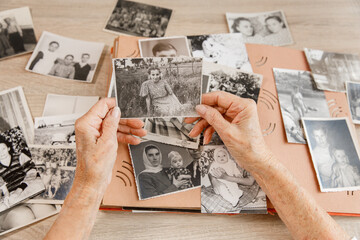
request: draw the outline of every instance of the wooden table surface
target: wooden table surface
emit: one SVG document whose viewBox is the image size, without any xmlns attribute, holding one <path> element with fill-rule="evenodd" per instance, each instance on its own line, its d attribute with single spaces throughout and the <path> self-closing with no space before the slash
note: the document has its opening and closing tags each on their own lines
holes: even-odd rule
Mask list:
<svg viewBox="0 0 360 240">
<path fill-rule="evenodd" d="M 277 10 L 281 9 L 285 12 L 295 43 L 289 47 L 299 49 L 306 47 L 338 52 L 360 53 L 360 0 L 296 0 L 291 1 L 281 0 L 244 0 L 240 1 L 222 0 L 184 0 L 180 1 L 170 0 L 137 1 L 173 9 L 173 14 L 165 36 L 222 33 L 228 32 L 225 16 L 225 12 L 257 12 Z M 93 95 L 105 96 L 107 89 L 106 85 L 110 60 L 109 54 L 110 48 L 116 35 L 103 31 L 102 29 L 115 4 L 115 0 L 79 0 L 75 1 L 67 0 L 34 0 L 30 1 L 20 0 L 0 0 L 0 11 L 29 5 L 31 9 L 37 39 L 44 30 L 57 34 L 83 40 L 104 42 L 106 45 L 93 83 L 89 84 L 60 80 L 27 72 L 25 66 L 31 54 L 8 59 L 0 62 L 0 91 L 22 85 L 33 117 L 41 116 L 46 98 L 46 94 Z M 128 213 L 112 211 L 99 211 L 90 239 L 255 239 L 291 239 L 289 232 L 278 216 L 265 215 L 227 216 L 193 214 L 137 213 Z M 56 218 L 56 216 L 4 236 L 4 239 L 42 239 Z M 351 235 L 360 237 L 360 218 L 338 216 L 333 218 Z"/>
</svg>

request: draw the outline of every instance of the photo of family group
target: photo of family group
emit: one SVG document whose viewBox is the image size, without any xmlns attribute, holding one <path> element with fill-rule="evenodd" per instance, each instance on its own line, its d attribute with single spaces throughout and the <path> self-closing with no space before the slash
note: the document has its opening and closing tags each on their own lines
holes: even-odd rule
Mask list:
<svg viewBox="0 0 360 240">
<path fill-rule="evenodd" d="M 181 191 L 189 190 L 189 189 L 200 186 L 200 173 L 198 167 L 198 162 L 200 155 L 198 149 L 189 149 L 177 146 L 170 145 L 152 141 L 144 141 L 138 145 L 129 145 L 130 153 L 132 161 L 139 199 L 142 200 L 175 193 Z"/>
<path fill-rule="evenodd" d="M 23 8 L 18 8 L 0 12 L 0 60 L 9 57 L 30 52 L 33 51 L 37 42 L 36 39 L 31 15 L 29 7 L 21 7 Z"/>
<path fill-rule="evenodd" d="M 201 213 L 263 213 L 267 212 L 267 207 L 266 196 L 254 179 L 247 171 L 239 167 L 224 145 L 220 146 L 205 145 L 201 153 L 200 163 L 199 166 L 201 174 Z M 224 175 L 231 177 L 224 180 Z"/>
<path fill-rule="evenodd" d="M 172 13 L 171 9 L 164 8 L 141 3 L 134 2 L 125 0 L 118 0 L 105 26 L 104 30 L 113 32 L 138 36 L 149 37 L 162 37 L 164 36 Z"/>
<path fill-rule="evenodd" d="M 91 82 L 95 73 L 98 64 L 104 47 L 103 43 L 90 42 L 86 41 L 72 39 L 44 31 L 41 36 L 37 45 L 26 67 L 26 70 L 44 75 L 52 76 L 65 79 L 76 80 L 86 82 Z"/>
<path fill-rule="evenodd" d="M 139 46 L 141 57 L 171 57 L 186 56 L 191 57 L 191 53 L 188 44 L 188 39 L 184 36 L 180 36 L 178 37 L 169 37 L 150 39 L 139 40 Z"/>
<path fill-rule="evenodd" d="M 177 57 L 175 58 L 131 58 L 113 59 L 114 72 L 116 80 L 116 90 L 118 105 L 121 110 L 123 118 L 163 117 L 191 117 L 198 116 L 195 110 L 195 106 L 201 103 L 202 58 Z"/>
<path fill-rule="evenodd" d="M 313 163 L 315 169 L 321 192 L 350 191 L 360 190 L 360 162 L 358 144 L 353 135 L 349 124 L 347 118 L 330 118 L 326 119 L 316 118 L 303 118 L 303 122 L 306 135 Z"/>
<path fill-rule="evenodd" d="M 347 95 L 348 101 L 351 113 L 353 123 L 358 124 L 360 124 L 360 83 L 352 82 L 348 82 L 346 83 Z"/>
<path fill-rule="evenodd" d="M 226 17 L 229 29 L 231 33 L 241 33 L 245 42 L 247 43 L 266 44 L 270 45 L 279 46 L 289 45 L 293 43 L 291 34 L 283 11 L 278 11 L 255 13 L 226 13 Z"/>
</svg>

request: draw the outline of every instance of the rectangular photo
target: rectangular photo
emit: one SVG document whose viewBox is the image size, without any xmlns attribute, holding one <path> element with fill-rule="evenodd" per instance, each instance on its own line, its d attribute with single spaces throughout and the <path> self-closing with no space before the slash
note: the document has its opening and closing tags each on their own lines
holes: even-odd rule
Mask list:
<svg viewBox="0 0 360 240">
<path fill-rule="evenodd" d="M 45 189 L 43 183 L 37 170 L 33 159 L 23 135 L 19 127 L 15 127 L 7 131 L 0 133 L 0 213 L 18 204 L 23 201 L 40 193 Z"/>
<path fill-rule="evenodd" d="M 198 167 L 198 162 L 200 158 L 200 152 L 196 149 L 189 149 L 177 146 L 170 145 L 153 141 L 144 141 L 138 145 L 129 145 L 130 154 L 132 161 L 139 199 L 142 200 L 176 193 L 180 191 L 188 190 L 200 186 L 200 173 Z"/>
<path fill-rule="evenodd" d="M 252 176 L 245 170 L 239 167 L 224 145 L 218 145 L 214 146 L 210 145 L 204 145 L 201 154 L 200 168 L 201 176 L 201 213 L 267 213 L 267 203 L 265 194 Z M 222 178 L 225 175 L 230 176 L 232 180 Z M 219 172 L 223 174 L 219 177 Z"/>
<path fill-rule="evenodd" d="M 273 71 L 275 80 L 281 109 L 282 116 L 288 143 L 294 143 L 307 144 L 303 132 L 303 128 L 301 122 L 301 117 L 330 117 L 330 114 L 324 92 L 322 90 L 318 90 L 315 85 L 314 80 L 310 72 L 306 71 L 294 70 L 287 69 L 273 68 Z"/>
<path fill-rule="evenodd" d="M 16 230 L 32 224 L 59 213 L 61 209 L 61 205 L 47 204 L 38 204 L 22 203 L 13 208 L 12 208 L 5 212 L 0 215 L 0 236 L 1 236 Z"/>
<path fill-rule="evenodd" d="M 202 59 L 189 57 L 178 57 L 174 58 L 125 58 L 113 59 L 113 64 L 116 81 L 116 91 L 118 104 L 122 113 L 122 118 L 168 117 L 187 117 L 198 116 L 195 110 L 195 106 L 201 103 L 202 65 Z"/>
<path fill-rule="evenodd" d="M 34 28 L 30 11 L 29 7 L 22 7 L 20 8 L 12 9 L 0 12 L 0 60 L 10 57 L 26 53 L 33 51 L 37 43 Z"/>
<path fill-rule="evenodd" d="M 204 59 L 204 61 L 211 62 L 231 67 L 242 70 L 248 72 L 252 72 L 252 68 L 248 58 L 247 52 L 242 35 L 243 34 L 237 33 L 233 34 L 215 34 L 207 35 L 189 36 L 187 37 L 190 43 L 193 58 L 194 57 L 200 57 Z"/>
<path fill-rule="evenodd" d="M 313 163 L 315 169 L 321 192 L 353 191 L 360 190 L 360 165 L 358 143 L 351 131 L 347 118 L 330 118 L 326 119 L 304 118 L 302 119 Z"/>
<path fill-rule="evenodd" d="M 32 118 L 22 87 L 17 87 L 0 92 L 0 133 L 11 129 L 15 127 L 19 126 L 25 138 L 27 143 L 32 143 L 34 139 L 34 126 Z"/>
<path fill-rule="evenodd" d="M 317 88 L 324 90 L 339 92 L 345 92 L 346 88 L 345 83 L 348 81 L 360 82 L 360 56 L 353 54 L 347 54 L 341 53 L 327 52 L 320 50 L 305 48 L 304 50 L 307 60 L 316 83 Z"/>
<path fill-rule="evenodd" d="M 360 83 L 352 82 L 346 82 L 346 85 L 348 102 L 352 118 L 353 123 L 358 124 L 360 124 Z"/>
<path fill-rule="evenodd" d="M 85 82 L 92 82 L 96 69 L 103 51 L 104 45 L 103 43 L 92 42 L 74 39 L 58 35 L 44 31 L 42 34 L 36 47 L 26 66 L 26 70 L 43 75 L 52 76 L 60 78 L 80 81 Z"/>
<path fill-rule="evenodd" d="M 124 0 L 118 0 L 111 14 L 106 23 L 104 30 L 119 34 L 125 34 L 137 36 L 150 37 L 162 37 L 164 36 L 172 13 L 171 9 L 164 8 L 147 4 Z"/>
<path fill-rule="evenodd" d="M 198 149 L 199 145 L 199 136 L 195 138 L 189 137 L 189 134 L 195 124 L 187 124 L 183 122 L 183 118 L 146 118 L 144 129 L 148 130 L 147 131 L 147 135 L 143 137 L 145 139 L 173 145 L 194 149 Z"/>
<path fill-rule="evenodd" d="M 280 9 L 276 11 L 255 13 L 226 13 L 226 16 L 228 27 L 231 33 L 241 33 L 245 43 L 265 44 L 269 45 L 280 46 L 289 45 L 293 43 L 291 33 L 284 14 Z"/>
<path fill-rule="evenodd" d="M 141 57 L 173 57 L 186 56 L 191 57 L 191 53 L 188 44 L 187 38 L 184 36 L 179 36 L 177 37 L 169 37 L 149 39 L 139 40 L 139 46 Z"/>
<path fill-rule="evenodd" d="M 52 146 L 29 145 L 29 147 L 37 170 L 39 171 L 42 181 L 45 186 L 45 190 L 43 193 L 36 197 L 27 201 L 29 203 L 39 203 L 62 204 L 70 190 L 74 179 L 76 166 L 77 162 L 76 157 L 76 147 Z"/>
</svg>

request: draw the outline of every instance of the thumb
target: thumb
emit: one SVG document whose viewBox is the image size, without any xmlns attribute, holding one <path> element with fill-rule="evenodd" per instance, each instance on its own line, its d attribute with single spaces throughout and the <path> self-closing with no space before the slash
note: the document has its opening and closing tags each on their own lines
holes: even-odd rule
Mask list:
<svg viewBox="0 0 360 240">
<path fill-rule="evenodd" d="M 228 127 L 230 127 L 230 123 L 226 120 L 224 118 L 220 112 L 214 108 L 206 105 L 197 105 L 196 108 L 197 113 L 204 119 L 212 126 L 213 126 L 216 131 L 216 132 L 220 133 L 225 129 Z"/>
<path fill-rule="evenodd" d="M 111 110 L 110 110 L 104 119 L 102 125 L 102 134 L 100 138 L 98 138 L 105 142 L 115 140 L 113 141 L 117 141 L 117 131 L 120 119 L 121 112 L 120 111 L 119 107 L 115 107 Z"/>
</svg>

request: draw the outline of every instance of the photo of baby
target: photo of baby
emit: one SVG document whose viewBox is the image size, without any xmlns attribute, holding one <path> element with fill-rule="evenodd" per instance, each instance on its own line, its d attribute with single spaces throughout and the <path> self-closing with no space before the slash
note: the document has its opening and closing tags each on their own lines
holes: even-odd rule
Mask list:
<svg viewBox="0 0 360 240">
<path fill-rule="evenodd" d="M 187 38 L 184 36 L 177 37 L 170 37 L 158 38 L 139 40 L 139 45 L 140 53 L 142 57 L 169 57 L 186 56 L 191 57 L 191 53 L 188 44 Z"/>
</svg>

